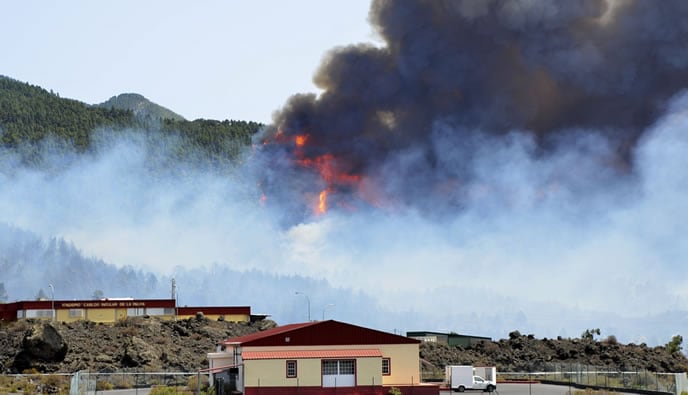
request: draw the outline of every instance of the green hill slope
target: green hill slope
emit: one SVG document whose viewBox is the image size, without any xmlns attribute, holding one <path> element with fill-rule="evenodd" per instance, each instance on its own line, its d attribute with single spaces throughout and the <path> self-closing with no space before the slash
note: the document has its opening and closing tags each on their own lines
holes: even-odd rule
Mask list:
<svg viewBox="0 0 688 395">
<path fill-rule="evenodd" d="M 129 94 L 117 96 L 98 106 L 92 106 L 76 100 L 62 98 L 57 94 L 36 86 L 0 75 L 0 147 L 15 152 L 26 165 L 38 165 L 42 163 L 42 143 L 50 141 L 52 149 L 85 152 L 92 150 L 95 133 L 100 129 L 116 131 L 125 129 L 146 135 L 149 141 L 151 133 L 156 133 L 154 138 L 163 139 L 167 136 L 175 137 L 174 148 L 166 152 L 172 160 L 208 160 L 213 163 L 233 162 L 242 150 L 250 144 L 252 135 L 257 132 L 262 125 L 256 122 L 228 120 L 221 121 L 200 119 L 193 121 L 186 121 L 178 115 L 138 95 Z M 158 145 L 167 146 L 167 141 L 156 141 Z"/>
<path fill-rule="evenodd" d="M 107 109 L 112 108 L 122 110 L 130 110 L 138 117 L 149 117 L 154 118 L 169 119 L 177 121 L 185 121 L 184 117 L 164 107 L 150 101 L 140 94 L 132 93 L 124 93 L 117 96 L 114 96 L 108 100 L 96 106 Z"/>
<path fill-rule="evenodd" d="M 95 127 L 130 127 L 136 125 L 133 113 L 129 111 L 91 107 L 79 101 L 61 98 L 57 95 L 42 88 L 5 77 L 0 76 L 0 128 L 2 132 L 0 139 L 0 144 L 5 147 L 17 148 L 23 144 L 33 145 L 49 136 L 54 136 L 71 144 L 80 151 L 89 146 L 90 134 Z"/>
</svg>

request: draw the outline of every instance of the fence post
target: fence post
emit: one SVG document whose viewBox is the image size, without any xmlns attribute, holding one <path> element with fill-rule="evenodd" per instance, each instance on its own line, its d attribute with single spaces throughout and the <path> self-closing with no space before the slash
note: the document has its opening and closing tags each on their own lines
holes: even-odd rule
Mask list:
<svg viewBox="0 0 688 395">
<path fill-rule="evenodd" d="M 609 370 L 611 369 L 607 368 L 607 371 L 605 375 L 605 387 L 609 388 L 608 380 L 609 378 Z"/>
<path fill-rule="evenodd" d="M 531 374 L 530 371 L 528 375 L 529 389 L 529 394 L 532 394 L 532 383 Z"/>
<path fill-rule="evenodd" d="M 626 385 L 624 377 L 624 373 L 625 372 L 621 371 L 621 382 L 622 388 L 626 388 Z"/>
</svg>

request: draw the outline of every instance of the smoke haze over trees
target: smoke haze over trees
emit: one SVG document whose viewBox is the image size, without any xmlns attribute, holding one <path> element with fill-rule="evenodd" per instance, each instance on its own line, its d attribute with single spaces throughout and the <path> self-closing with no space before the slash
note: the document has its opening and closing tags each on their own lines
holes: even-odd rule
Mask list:
<svg viewBox="0 0 688 395">
<path fill-rule="evenodd" d="M 688 122 L 686 30 L 681 22 L 688 14 L 685 2 L 599 1 L 374 1 L 369 18 L 381 37 L 381 45 L 359 44 L 332 50 L 314 77 L 322 93 L 294 95 L 276 115 L 273 124 L 254 136 L 255 129 L 207 142 L 200 132 L 223 122 L 176 123 L 179 133 L 166 133 L 166 119 L 156 128 L 106 126 L 88 136 L 93 146 L 84 154 L 56 149 L 49 139 L 6 140 L 19 134 L 3 118 L 3 148 L 0 163 L 0 222 L 8 223 L 3 238 L 27 240 L 8 243 L 3 264 L 37 266 L 35 286 L 23 269 L 14 271 L 27 291 L 3 278 L 10 300 L 31 297 L 49 282 L 87 297 L 100 288 L 108 295 L 130 291 L 166 296 L 170 277 L 177 278 L 183 303 L 248 304 L 282 323 L 305 320 L 305 299 L 296 290 L 309 295 L 313 317 L 325 316 L 388 330 L 436 330 L 500 337 L 514 329 L 547 337 L 576 336 L 589 327 L 626 340 L 663 344 L 688 325 L 688 244 L 680 242 L 688 230 Z M 97 269 L 85 290 L 66 274 L 46 267 L 41 254 L 57 252 L 54 268 L 69 267 L 71 260 Z M 41 154 L 43 168 L 22 159 L 27 146 Z M 328 204 L 326 213 L 313 213 L 319 197 Z M 233 161 L 221 161 L 230 151 Z"/>
</svg>

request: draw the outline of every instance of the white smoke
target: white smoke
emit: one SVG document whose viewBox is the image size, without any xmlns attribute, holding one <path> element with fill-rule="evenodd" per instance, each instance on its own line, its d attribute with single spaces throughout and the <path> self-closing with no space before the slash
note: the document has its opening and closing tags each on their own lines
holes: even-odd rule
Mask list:
<svg viewBox="0 0 688 395">
<path fill-rule="evenodd" d="M 551 154 L 538 153 L 530 136 L 516 131 L 504 137 L 484 136 L 459 144 L 447 137 L 447 126 L 437 124 L 435 141 L 441 152 L 439 163 L 447 168 L 469 164 L 475 177 L 467 187 L 469 204 L 434 216 L 399 207 L 388 209 L 333 210 L 326 214 L 286 228 L 275 221 L 274 208 L 260 205 L 260 187 L 240 168 L 229 174 L 183 164 L 172 173 L 151 165 L 150 158 L 156 148 L 138 132 L 112 134 L 95 154 L 51 157 L 50 172 L 24 167 L 5 152 L 0 175 L 0 221 L 49 237 L 64 237 L 84 252 L 120 266 L 129 265 L 169 276 L 176 268 L 212 270 L 215 263 L 245 274 L 255 270 L 284 277 L 280 289 L 269 293 L 253 292 L 248 300 L 283 323 L 302 320 L 301 299 L 293 293 L 304 285 L 301 277 L 325 282 L 326 287 L 310 295 L 314 318 L 318 318 L 321 306 L 338 305 L 326 315 L 388 330 L 392 328 L 442 330 L 502 337 L 515 328 L 538 336 L 577 335 L 589 327 L 598 327 L 622 340 L 639 340 L 662 344 L 687 325 L 685 315 L 653 325 L 647 319 L 655 315 L 688 310 L 688 245 L 681 240 L 688 231 L 688 99 L 678 98 L 638 146 L 634 171 L 615 169 L 605 139 L 591 131 L 573 130 L 557 141 Z M 421 157 L 409 151 L 390 158 L 383 170 L 386 190 L 394 191 L 394 172 Z M 358 306 L 333 298 L 352 298 L 361 294 L 381 307 Z M 429 196 L 442 197 L 441 191 L 428 191 Z M 201 295 L 184 295 L 191 300 Z"/>
</svg>

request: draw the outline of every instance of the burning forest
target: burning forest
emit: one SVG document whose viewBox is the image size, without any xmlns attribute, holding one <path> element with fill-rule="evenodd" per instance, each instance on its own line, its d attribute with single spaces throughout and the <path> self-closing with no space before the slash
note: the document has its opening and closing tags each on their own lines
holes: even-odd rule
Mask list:
<svg viewBox="0 0 688 395">
<path fill-rule="evenodd" d="M 386 329 L 457 331 L 500 338 L 513 329 L 548 337 L 575 337 L 587 328 L 597 328 L 624 341 L 663 344 L 688 325 L 688 244 L 682 241 L 688 230 L 688 34 L 688 2 L 681 0 L 644 1 L 640 0 L 374 0 L 367 16 L 378 41 L 337 47 L 325 54 L 313 78 L 320 92 L 294 94 L 274 114 L 272 124 L 257 132 L 234 168 L 217 172 L 202 164 L 166 160 L 187 149 L 163 134 L 113 131 L 100 151 L 70 161 L 55 155 L 60 170 L 50 173 L 23 167 L 9 155 L 0 155 L 0 207 L 7 207 L 0 220 L 45 237 L 58 236 L 83 249 L 83 253 L 121 266 L 144 267 L 175 277 L 189 302 L 245 303 L 283 323 L 303 321 L 311 311 L 335 304 L 327 313 L 338 320 Z M 52 279 L 20 268 L 13 272 L 26 278 L 7 293 L 24 292 L 28 283 L 54 284 Z M 28 258 L 2 257 L 0 262 L 49 262 L 62 273 L 64 267 L 49 252 Z M 172 168 L 161 172 L 150 171 L 150 153 Z M 38 250 L 32 241 L 15 256 Z M 309 296 L 306 316 L 303 295 L 295 295 L 295 289 Z"/>
<path fill-rule="evenodd" d="M 605 169 L 602 174 L 569 167 L 544 175 L 535 193 L 542 195 L 561 190 L 586 195 L 590 186 L 626 177 L 633 172 L 635 149 L 644 132 L 666 111 L 672 98 L 688 84 L 688 53 L 684 47 L 688 31 L 681 22 L 688 7 L 683 1 L 648 2 L 628 0 L 522 1 L 380 1 L 373 1 L 368 19 L 381 39 L 380 45 L 354 45 L 337 48 L 327 54 L 313 79 L 322 93 L 294 95 L 275 116 L 274 126 L 258 138 L 270 165 L 264 180 L 268 195 L 278 195 L 280 201 L 302 201 L 305 207 L 295 209 L 305 215 L 320 215 L 329 208 L 351 210 L 361 206 L 418 209 L 422 211 L 451 210 L 471 205 L 485 193 L 503 193 L 474 174 L 480 152 L 494 150 L 515 137 L 525 140 L 534 161 L 545 160 L 568 149 L 579 149 L 590 164 L 581 168 Z"/>
</svg>

